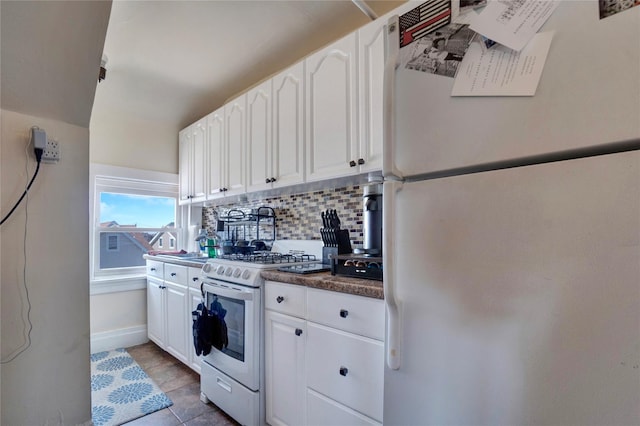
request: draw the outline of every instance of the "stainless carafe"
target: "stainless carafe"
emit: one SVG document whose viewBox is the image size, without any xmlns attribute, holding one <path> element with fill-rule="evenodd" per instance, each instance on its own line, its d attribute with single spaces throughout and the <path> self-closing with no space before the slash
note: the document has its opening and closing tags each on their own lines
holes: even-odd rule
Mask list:
<svg viewBox="0 0 640 426">
<path fill-rule="evenodd" d="M 383 222 L 382 211 L 383 206 L 382 199 L 382 183 L 371 183 L 364 186 L 363 197 L 363 248 L 362 253 L 366 255 L 380 256 L 382 253 L 382 220 Z"/>
</svg>

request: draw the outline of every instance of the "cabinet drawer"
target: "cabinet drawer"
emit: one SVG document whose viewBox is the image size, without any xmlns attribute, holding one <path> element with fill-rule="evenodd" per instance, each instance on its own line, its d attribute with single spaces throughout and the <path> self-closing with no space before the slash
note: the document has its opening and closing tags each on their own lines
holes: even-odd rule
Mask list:
<svg viewBox="0 0 640 426">
<path fill-rule="evenodd" d="M 265 308 L 278 312 L 302 318 L 304 318 L 305 312 L 305 301 L 306 287 L 290 284 L 281 283 L 270 281 L 265 282 Z"/>
<path fill-rule="evenodd" d="M 189 266 L 187 276 L 188 274 L 188 285 L 191 289 L 192 288 L 200 290 L 201 280 L 201 268 L 190 267 Z"/>
<path fill-rule="evenodd" d="M 384 347 L 383 342 L 307 322 L 307 387 L 312 389 L 342 404 L 378 421 L 382 421 L 383 391 L 384 361 Z"/>
<path fill-rule="evenodd" d="M 188 267 L 174 264 L 166 263 L 164 269 L 164 277 L 165 281 L 169 281 L 183 285 L 188 285 Z"/>
<path fill-rule="evenodd" d="M 304 423 L 309 426 L 322 426 L 327 425 L 340 426 L 381 425 L 374 420 L 344 406 L 310 389 L 307 389 L 307 421 Z"/>
<path fill-rule="evenodd" d="M 164 269 L 164 263 L 159 261 L 147 260 L 146 263 L 146 272 L 147 276 L 154 277 L 161 279 L 163 279 Z"/>
<path fill-rule="evenodd" d="M 307 319 L 318 323 L 379 340 L 384 340 L 385 314 L 384 302 L 382 300 L 323 290 L 307 289 Z"/>
</svg>

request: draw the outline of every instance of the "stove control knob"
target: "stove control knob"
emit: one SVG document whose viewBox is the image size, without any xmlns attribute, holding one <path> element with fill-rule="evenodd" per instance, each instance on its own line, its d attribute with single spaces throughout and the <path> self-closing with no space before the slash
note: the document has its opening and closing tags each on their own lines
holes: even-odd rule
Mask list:
<svg viewBox="0 0 640 426">
<path fill-rule="evenodd" d="M 251 276 L 251 272 L 248 270 L 244 270 L 244 272 L 242 274 L 242 278 L 246 280 L 248 280 Z"/>
<path fill-rule="evenodd" d="M 224 266 L 220 265 L 219 265 L 216 270 L 216 271 L 218 275 L 222 275 L 223 274 L 225 269 L 224 270 Z"/>
<path fill-rule="evenodd" d="M 240 268 L 236 268 L 233 272 L 234 279 L 235 278 L 241 277 L 240 276 L 241 272 Z"/>
<path fill-rule="evenodd" d="M 211 269 L 211 265 L 209 263 L 205 263 L 205 265 L 203 267 L 203 272 L 208 273 L 209 273 Z"/>
<path fill-rule="evenodd" d="M 233 271 L 234 270 L 230 267 L 226 269 L 225 274 L 228 278 L 229 277 L 232 275 Z"/>
</svg>

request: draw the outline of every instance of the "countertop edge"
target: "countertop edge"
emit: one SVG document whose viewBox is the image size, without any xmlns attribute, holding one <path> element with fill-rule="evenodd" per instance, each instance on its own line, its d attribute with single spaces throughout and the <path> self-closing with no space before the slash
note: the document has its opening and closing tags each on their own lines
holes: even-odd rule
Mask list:
<svg viewBox="0 0 640 426">
<path fill-rule="evenodd" d="M 378 299 L 384 299 L 383 285 L 381 281 L 335 276 L 328 272 L 322 272 L 311 274 L 298 274 L 273 270 L 265 270 L 261 272 L 261 276 L 266 280 L 290 284 L 305 286 L 311 288 L 333 291 Z"/>
</svg>

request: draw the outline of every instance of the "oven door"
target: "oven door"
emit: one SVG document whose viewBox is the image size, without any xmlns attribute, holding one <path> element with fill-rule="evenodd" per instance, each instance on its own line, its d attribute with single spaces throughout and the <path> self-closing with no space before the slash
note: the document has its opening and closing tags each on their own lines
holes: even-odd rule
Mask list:
<svg viewBox="0 0 640 426">
<path fill-rule="evenodd" d="M 225 345 L 220 349 L 212 348 L 210 353 L 203 357 L 204 361 L 221 371 L 255 392 L 259 389 L 259 375 L 261 315 L 261 293 L 259 288 L 246 287 L 215 280 L 206 280 L 203 284 L 204 297 L 208 311 L 217 314 L 224 324 L 226 334 Z"/>
</svg>

